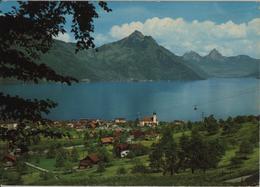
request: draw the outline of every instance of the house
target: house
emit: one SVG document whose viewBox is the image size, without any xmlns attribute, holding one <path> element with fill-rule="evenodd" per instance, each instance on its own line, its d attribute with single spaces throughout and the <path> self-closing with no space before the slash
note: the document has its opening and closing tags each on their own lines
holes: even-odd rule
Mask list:
<svg viewBox="0 0 260 187">
<path fill-rule="evenodd" d="M 17 129 L 18 124 L 16 123 L 9 122 L 7 123 L 2 123 L 0 126 L 4 128 L 8 128 L 6 129 L 11 130 Z"/>
<path fill-rule="evenodd" d="M 100 125 L 100 121 L 97 119 L 91 119 L 87 121 L 86 124 L 86 128 L 89 128 L 94 129 Z"/>
<path fill-rule="evenodd" d="M 146 135 L 145 134 L 143 131 L 139 130 L 133 130 L 129 133 L 136 139 L 137 138 L 142 138 Z"/>
<path fill-rule="evenodd" d="M 103 145 L 112 144 L 114 142 L 114 138 L 112 137 L 103 137 L 105 138 L 101 138 L 101 142 Z"/>
<path fill-rule="evenodd" d="M 174 125 L 181 125 L 185 124 L 185 122 L 181 120 L 174 120 Z"/>
<path fill-rule="evenodd" d="M 125 124 L 126 123 L 126 119 L 124 118 L 116 118 L 114 122 L 117 124 Z"/>
<path fill-rule="evenodd" d="M 152 113 L 154 114 L 151 116 L 145 117 L 140 120 L 139 119 L 139 124 L 141 127 L 146 126 L 157 126 L 159 122 L 158 121 L 156 113 Z"/>
<path fill-rule="evenodd" d="M 125 150 L 121 152 L 120 155 L 121 158 L 125 158 L 129 153 L 131 151 L 127 150 Z"/>
<path fill-rule="evenodd" d="M 75 124 L 71 122 L 69 122 L 68 124 L 67 122 L 67 127 L 71 128 L 75 128 L 74 127 Z"/>
<path fill-rule="evenodd" d="M 99 157 L 96 153 L 92 153 L 94 154 L 89 154 L 88 156 L 81 160 L 80 161 L 79 165 L 79 169 L 83 169 L 91 167 L 96 164 L 97 164 L 101 161 Z"/>
<path fill-rule="evenodd" d="M 16 165 L 17 160 L 15 156 L 10 154 L 6 154 L 3 158 L 4 166 L 8 167 L 12 167 L 12 166 Z"/>
<path fill-rule="evenodd" d="M 128 144 L 117 144 L 115 147 L 115 149 L 116 155 L 121 157 L 121 153 L 124 151 L 130 150 L 129 149 L 130 145 Z"/>
</svg>

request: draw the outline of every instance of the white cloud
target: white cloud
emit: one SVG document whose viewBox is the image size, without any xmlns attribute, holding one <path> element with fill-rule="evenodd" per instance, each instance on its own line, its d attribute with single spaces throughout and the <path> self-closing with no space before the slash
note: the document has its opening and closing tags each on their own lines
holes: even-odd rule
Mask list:
<svg viewBox="0 0 260 187">
<path fill-rule="evenodd" d="M 175 19 L 166 17 L 162 18 L 154 17 L 142 22 L 137 21 L 120 25 L 115 25 L 112 27 L 107 35 L 101 35 L 95 40 L 105 43 L 117 40 L 127 36 L 137 29 L 145 35 L 151 35 L 160 44 L 177 54 L 181 55 L 185 52 L 192 50 L 196 51 L 203 55 L 204 55 L 214 48 L 218 49 L 222 54 L 230 56 L 230 55 L 245 54 L 255 57 L 260 58 L 259 48 L 260 44 L 260 18 L 256 18 L 246 23 L 237 24 L 231 21 L 224 23 L 218 24 L 212 21 L 202 21 L 194 20 L 190 22 L 187 21 L 182 18 Z"/>
<path fill-rule="evenodd" d="M 72 42 L 72 40 L 69 34 L 67 33 L 62 33 L 64 34 L 60 33 L 59 33 L 57 37 L 54 37 L 54 39 L 63 41 L 67 43 L 70 42 Z"/>
</svg>

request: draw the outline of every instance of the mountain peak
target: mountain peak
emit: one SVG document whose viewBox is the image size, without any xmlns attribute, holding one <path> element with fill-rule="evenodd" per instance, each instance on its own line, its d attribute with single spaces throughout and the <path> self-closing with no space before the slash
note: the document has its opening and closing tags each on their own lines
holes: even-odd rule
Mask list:
<svg viewBox="0 0 260 187">
<path fill-rule="evenodd" d="M 208 57 L 212 59 L 218 59 L 223 57 L 221 53 L 216 49 L 214 48 L 215 49 L 211 50 L 207 56 Z"/>
<path fill-rule="evenodd" d="M 129 36 L 124 38 L 120 41 L 119 42 L 121 45 L 131 47 L 138 47 L 145 48 L 151 46 L 158 45 L 156 41 L 150 36 L 145 36 L 139 31 L 135 30 L 134 32 L 129 35 Z"/>
<path fill-rule="evenodd" d="M 131 34 L 130 33 L 129 37 L 134 38 L 132 37 L 137 38 L 143 39 L 144 37 L 144 36 L 140 31 L 136 30 Z"/>
<path fill-rule="evenodd" d="M 199 61 L 202 57 L 196 52 L 192 50 L 188 52 L 186 52 L 183 56 L 183 58 L 186 60 L 190 60 Z"/>
</svg>

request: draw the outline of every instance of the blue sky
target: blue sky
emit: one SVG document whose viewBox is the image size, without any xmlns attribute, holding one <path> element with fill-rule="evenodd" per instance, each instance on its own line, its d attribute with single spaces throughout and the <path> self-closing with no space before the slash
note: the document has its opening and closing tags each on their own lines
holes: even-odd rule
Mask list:
<svg viewBox="0 0 260 187">
<path fill-rule="evenodd" d="M 114 41 L 118 40 L 128 35 L 135 30 L 140 30 L 143 34 L 152 36 L 160 44 L 179 55 L 191 50 L 197 51 L 202 55 L 204 55 L 214 48 L 218 49 L 223 54 L 229 56 L 240 54 L 246 54 L 255 57 L 260 58 L 260 2 L 108 2 L 109 7 L 114 11 L 107 13 L 98 8 L 100 16 L 98 19 L 95 19 L 95 41 L 97 46 Z M 68 34 L 61 35 L 57 38 L 67 42 L 74 40 L 69 31 Z M 5 3 L 0 3 L 1 10 L 6 9 L 15 2 L 7 2 Z M 69 18 L 66 27 L 67 31 L 71 30 Z"/>
</svg>

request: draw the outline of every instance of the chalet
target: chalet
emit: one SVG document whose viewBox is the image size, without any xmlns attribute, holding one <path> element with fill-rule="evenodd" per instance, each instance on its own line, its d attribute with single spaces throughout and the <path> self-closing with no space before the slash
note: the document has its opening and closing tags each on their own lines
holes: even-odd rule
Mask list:
<svg viewBox="0 0 260 187">
<path fill-rule="evenodd" d="M 117 118 L 113 121 L 117 124 L 125 124 L 126 123 L 126 119 L 124 118 Z"/>
<path fill-rule="evenodd" d="M 79 165 L 79 169 L 83 169 L 91 167 L 96 164 L 97 164 L 101 161 L 98 155 L 94 153 L 89 155 L 88 156 L 81 160 L 80 161 Z"/>
<path fill-rule="evenodd" d="M 8 154 L 3 157 L 4 166 L 8 167 L 12 167 L 12 166 L 16 165 L 17 160 L 15 156 L 10 154 Z"/>
<path fill-rule="evenodd" d="M 144 126 L 157 126 L 159 122 L 158 121 L 156 113 L 152 113 L 154 114 L 151 116 L 145 117 L 140 120 L 139 121 L 139 126 L 143 127 Z"/>
<path fill-rule="evenodd" d="M 114 138 L 112 137 L 103 137 L 105 138 L 101 138 L 101 142 L 103 145 L 112 144 L 114 142 Z"/>
</svg>

